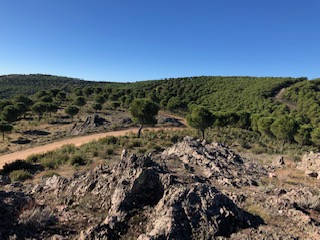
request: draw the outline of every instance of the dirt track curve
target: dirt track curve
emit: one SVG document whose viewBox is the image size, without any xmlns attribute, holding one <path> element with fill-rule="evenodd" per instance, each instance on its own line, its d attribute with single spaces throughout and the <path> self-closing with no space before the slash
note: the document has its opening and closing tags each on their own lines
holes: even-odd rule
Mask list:
<svg viewBox="0 0 320 240">
<path fill-rule="evenodd" d="M 62 140 L 43 145 L 7 154 L 0 156 L 0 169 L 7 163 L 14 161 L 18 159 L 25 159 L 29 156 L 33 154 L 39 154 L 57 149 L 65 145 L 69 144 L 73 144 L 76 146 L 80 146 L 86 143 L 103 138 L 109 136 L 122 136 L 126 135 L 131 132 L 137 132 L 139 128 L 129 128 L 129 129 L 99 133 L 91 134 L 89 135 L 76 137 Z M 148 129 L 157 131 L 166 129 L 175 130 L 180 130 L 184 128 L 178 127 L 157 127 L 153 128 L 146 128 L 142 130 Z"/>
</svg>

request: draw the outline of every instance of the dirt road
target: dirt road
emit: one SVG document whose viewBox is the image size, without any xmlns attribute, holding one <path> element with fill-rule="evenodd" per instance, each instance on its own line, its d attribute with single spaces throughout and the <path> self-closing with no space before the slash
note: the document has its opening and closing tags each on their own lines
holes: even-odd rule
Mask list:
<svg viewBox="0 0 320 240">
<path fill-rule="evenodd" d="M 7 163 L 14 161 L 18 159 L 25 159 L 29 156 L 33 154 L 39 154 L 57 149 L 65 145 L 69 144 L 73 144 L 76 146 L 80 146 L 83 144 L 109 136 L 123 136 L 128 134 L 131 132 L 137 132 L 139 128 L 129 128 L 129 129 L 99 133 L 92 134 L 84 136 L 81 136 L 63 140 L 58 141 L 44 145 L 19 151 L 4 155 L 0 156 L 0 169 Z M 176 127 L 156 127 L 154 128 L 147 128 L 143 129 L 143 131 L 147 129 L 157 131 L 166 129 L 175 130 L 180 130 L 184 128 Z"/>
</svg>

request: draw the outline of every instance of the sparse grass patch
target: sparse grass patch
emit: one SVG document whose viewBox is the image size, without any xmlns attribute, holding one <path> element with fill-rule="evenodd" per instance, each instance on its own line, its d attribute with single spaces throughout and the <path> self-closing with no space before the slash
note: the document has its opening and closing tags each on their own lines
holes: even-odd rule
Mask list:
<svg viewBox="0 0 320 240">
<path fill-rule="evenodd" d="M 248 212 L 252 214 L 260 217 L 268 224 L 272 220 L 272 216 L 267 212 L 268 211 L 259 205 L 254 203 L 249 205 L 244 209 Z"/>
<path fill-rule="evenodd" d="M 11 172 L 10 172 L 9 176 L 12 182 L 13 181 L 24 181 L 28 179 L 32 179 L 32 176 L 28 171 L 24 170 L 15 170 Z"/>
<path fill-rule="evenodd" d="M 49 178 L 55 175 L 58 176 L 59 176 L 61 175 L 57 172 L 53 171 L 49 171 L 47 172 L 42 175 L 42 179 Z"/>
</svg>

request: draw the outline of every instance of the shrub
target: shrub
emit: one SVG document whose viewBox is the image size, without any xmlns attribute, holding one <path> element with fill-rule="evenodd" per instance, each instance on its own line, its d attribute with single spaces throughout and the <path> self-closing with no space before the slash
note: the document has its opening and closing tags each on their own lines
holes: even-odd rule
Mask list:
<svg viewBox="0 0 320 240">
<path fill-rule="evenodd" d="M 101 143 L 104 144 L 109 144 L 107 145 L 115 144 L 119 141 L 118 140 L 116 137 L 112 136 L 108 137 L 101 139 Z"/>
<path fill-rule="evenodd" d="M 41 157 L 42 156 L 37 154 L 33 154 L 31 155 L 26 158 L 26 162 L 29 163 L 37 163 Z"/>
<path fill-rule="evenodd" d="M 63 153 L 75 153 L 77 149 L 77 147 L 73 144 L 66 144 L 68 145 L 64 145 L 59 151 Z"/>
<path fill-rule="evenodd" d="M 108 148 L 104 148 L 99 154 L 99 157 L 104 159 L 111 155 L 113 155 L 115 153 L 114 148 L 110 147 L 106 147 Z"/>
<path fill-rule="evenodd" d="M 53 158 L 45 157 L 47 158 L 42 158 L 40 162 L 40 164 L 44 166 L 45 168 L 54 169 L 56 167 L 56 163 L 54 159 Z"/>
<path fill-rule="evenodd" d="M 1 172 L 3 174 L 8 174 L 16 170 L 26 170 L 30 172 L 35 172 L 39 170 L 43 170 L 43 168 L 42 167 L 38 165 L 34 165 L 23 160 L 17 160 L 15 161 L 10 163 L 6 163 L 3 168 Z"/>
<path fill-rule="evenodd" d="M 140 140 L 133 140 L 128 143 L 128 148 L 131 149 L 137 147 L 141 147 L 142 144 Z"/>
<path fill-rule="evenodd" d="M 31 179 L 32 177 L 32 175 L 28 172 L 25 170 L 16 170 L 12 171 L 9 175 L 9 176 L 12 182 L 13 181 L 24 181 L 28 179 Z"/>
<path fill-rule="evenodd" d="M 73 166 L 81 165 L 85 165 L 86 164 L 86 160 L 81 156 L 79 155 L 75 155 L 71 157 L 69 161 L 69 164 Z"/>
</svg>

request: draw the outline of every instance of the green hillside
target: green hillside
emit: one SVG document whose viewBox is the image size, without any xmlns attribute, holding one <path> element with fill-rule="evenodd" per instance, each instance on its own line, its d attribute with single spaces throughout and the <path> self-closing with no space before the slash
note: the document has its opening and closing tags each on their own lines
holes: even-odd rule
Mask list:
<svg viewBox="0 0 320 240">
<path fill-rule="evenodd" d="M 94 85 L 98 83 L 78 79 L 58 76 L 46 75 L 39 74 L 21 75 L 16 75 L 8 75 L 0 76 L 0 98 L 2 99 L 7 98 L 11 98 L 15 95 L 20 94 L 27 95 L 31 95 L 37 92 L 42 90 L 46 90 L 54 88 L 58 88 L 65 91 L 69 91 L 77 87 L 83 87 L 89 85 Z"/>
<path fill-rule="evenodd" d="M 39 118 L 43 115 L 54 113 L 58 109 L 63 109 L 67 106 L 76 105 L 83 113 L 102 110 L 115 109 L 119 108 L 120 111 L 127 111 L 134 98 L 148 98 L 159 105 L 161 109 L 186 116 L 194 106 L 203 106 L 212 113 L 213 121 L 212 129 L 230 128 L 246 130 L 246 135 L 253 133 L 257 135 L 251 139 L 264 139 L 265 143 L 277 141 L 273 144 L 296 143 L 303 145 L 313 145 L 317 146 L 320 142 L 320 80 L 309 81 L 305 78 L 255 77 L 230 77 L 210 76 L 188 77 L 126 83 L 97 82 L 47 75 L 11 75 L 0 77 L 0 111 L 3 121 L 9 121 L 11 112 L 17 113 L 13 119 L 17 118 L 27 111 L 32 114 L 37 113 Z M 27 96 L 31 99 L 25 99 L 21 95 Z"/>
</svg>

